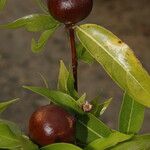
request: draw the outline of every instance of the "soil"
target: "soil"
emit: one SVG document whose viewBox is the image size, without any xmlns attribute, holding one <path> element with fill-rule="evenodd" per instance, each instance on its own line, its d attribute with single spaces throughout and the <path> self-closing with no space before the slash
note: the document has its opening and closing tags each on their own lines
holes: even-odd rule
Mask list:
<svg viewBox="0 0 150 150">
<path fill-rule="evenodd" d="M 65 28 L 60 28 L 46 46 L 44 52 L 39 54 L 33 54 L 30 49 L 30 44 L 32 37 L 38 38 L 39 35 L 27 32 L 23 29 L 15 30 L 0 30 L 0 35 L 0 100 L 7 100 L 16 97 L 20 97 L 21 101 L 11 107 L 1 115 L 3 118 L 8 119 L 17 123 L 26 131 L 29 117 L 34 110 L 39 106 L 49 103 L 44 98 L 23 89 L 21 85 L 27 85 L 42 86 L 44 85 L 39 74 L 40 73 L 46 77 L 51 88 L 56 88 L 57 82 L 57 77 L 59 64 L 59 60 L 63 59 L 66 64 L 70 64 L 70 55 L 69 46 L 64 29 Z M 94 0 L 94 7 L 91 15 L 83 23 L 97 23 L 107 28 L 117 35 L 131 47 L 145 68 L 150 72 L 150 49 L 149 51 L 150 43 L 150 0 Z M 104 71 L 100 65 L 96 63 L 91 66 L 81 63 L 79 65 L 79 81 L 80 93 L 86 92 L 89 100 L 99 95 L 101 96 L 101 102 L 107 98 L 114 97 L 111 105 L 102 117 L 102 120 L 112 128 L 117 129 L 117 119 L 123 94 L 121 90 L 110 78 Z M 3 12 L 0 12 L 0 23 L 4 23 L 32 13 L 37 13 L 40 11 L 36 4 L 36 1 L 27 0 L 25 1 L 16 0 L 14 1 L 8 1 L 7 6 Z M 143 127 L 142 132 L 150 132 L 150 110 L 146 110 L 146 114 Z"/>
</svg>

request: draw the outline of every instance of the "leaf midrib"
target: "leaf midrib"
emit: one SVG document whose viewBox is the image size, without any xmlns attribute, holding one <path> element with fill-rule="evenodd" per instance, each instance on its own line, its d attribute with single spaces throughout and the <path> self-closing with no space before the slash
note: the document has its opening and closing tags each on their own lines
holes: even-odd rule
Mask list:
<svg viewBox="0 0 150 150">
<path fill-rule="evenodd" d="M 99 44 L 97 40 L 90 36 L 88 36 L 90 35 L 78 26 L 76 27 L 80 30 L 92 40 L 97 44 L 103 49 L 104 49 L 105 52 L 111 57 L 112 57 L 112 58 L 116 63 L 117 61 L 117 65 L 118 64 L 122 67 L 124 71 L 128 73 L 139 85 L 150 97 L 150 93 L 142 86 L 141 85 L 135 77 L 128 71 L 126 71 L 126 70 L 122 64 L 121 64 L 115 59 L 114 58 L 103 46 Z M 86 47 L 87 48 L 85 45 L 86 44 L 81 43 Z M 89 53 L 93 56 L 90 51 Z M 104 67 L 104 66 L 103 65 L 103 67 Z M 111 75 L 110 74 L 110 76 L 111 76 Z"/>
<path fill-rule="evenodd" d="M 80 123 L 89 130 L 96 135 L 101 138 L 103 138 L 103 136 L 102 136 L 96 132 L 91 128 L 83 123 L 82 121 L 78 120 L 79 124 Z"/>
<path fill-rule="evenodd" d="M 131 124 L 132 112 L 133 112 L 134 100 L 132 100 L 131 109 L 129 118 L 127 130 L 127 135 L 129 133 Z"/>
</svg>

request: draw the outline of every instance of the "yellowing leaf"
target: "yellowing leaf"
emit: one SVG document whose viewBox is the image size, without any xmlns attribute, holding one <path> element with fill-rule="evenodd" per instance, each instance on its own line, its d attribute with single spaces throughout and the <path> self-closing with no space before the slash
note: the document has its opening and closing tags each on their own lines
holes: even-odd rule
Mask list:
<svg viewBox="0 0 150 150">
<path fill-rule="evenodd" d="M 82 44 L 86 49 L 98 63 L 100 63 L 113 80 L 125 91 L 135 100 L 145 106 L 150 107 L 150 76 L 142 66 L 138 60 L 135 56 L 132 50 L 128 46 L 112 33 L 106 29 L 100 26 L 93 24 L 84 24 L 86 25 L 77 26 L 76 28 L 76 32 L 79 39 Z"/>
</svg>

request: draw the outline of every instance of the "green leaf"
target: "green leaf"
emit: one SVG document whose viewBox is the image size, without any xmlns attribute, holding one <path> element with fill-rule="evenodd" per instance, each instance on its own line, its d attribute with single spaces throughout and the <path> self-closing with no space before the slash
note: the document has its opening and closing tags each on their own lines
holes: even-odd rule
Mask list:
<svg viewBox="0 0 150 150">
<path fill-rule="evenodd" d="M 14 123 L 6 120 L 0 119 L 0 124 L 4 124 L 8 126 L 11 131 L 11 133 L 12 131 L 14 135 L 15 134 L 17 136 L 21 136 L 22 134 L 22 132 L 18 126 Z"/>
<path fill-rule="evenodd" d="M 74 145 L 66 143 L 55 143 L 57 144 L 52 144 L 41 148 L 41 150 L 82 150 L 82 149 Z"/>
<path fill-rule="evenodd" d="M 75 90 L 74 85 L 74 79 L 71 69 L 69 72 L 68 81 L 67 79 L 67 84 L 68 92 L 67 93 L 76 100 L 78 100 L 80 97 L 77 91 Z"/>
<path fill-rule="evenodd" d="M 114 146 L 119 143 L 127 140 L 131 139 L 133 135 L 128 135 L 115 131 L 108 137 L 99 139 L 98 139 L 90 143 L 85 149 L 86 150 L 104 150 L 113 146 Z"/>
<path fill-rule="evenodd" d="M 0 103 L 0 113 L 4 111 L 6 109 L 11 105 L 17 102 L 19 99 L 18 98 L 13 100 L 12 100 Z"/>
<path fill-rule="evenodd" d="M 120 113 L 119 122 L 119 131 L 127 134 L 134 134 L 138 133 L 142 126 L 144 118 L 144 114 L 145 110 L 144 106 L 140 104 L 135 101 L 126 93 L 125 92 L 124 97 Z"/>
<path fill-rule="evenodd" d="M 42 33 L 38 41 L 36 43 L 35 39 L 32 39 L 31 46 L 31 48 L 34 53 L 38 53 L 42 51 L 46 44 L 46 43 L 48 40 L 53 34 L 57 29 L 59 26 L 59 25 L 55 27 L 50 29 L 51 30 L 47 30 Z"/>
<path fill-rule="evenodd" d="M 22 149 L 20 150 L 39 150 L 38 146 L 33 143 L 27 136 L 23 135 L 21 135 L 23 136 L 19 138 L 21 139 L 19 139 L 22 145 L 20 148 Z"/>
<path fill-rule="evenodd" d="M 57 86 L 58 90 L 59 90 L 68 94 L 74 98 L 77 99 L 79 98 L 79 96 L 77 92 L 74 87 L 74 79 L 71 71 L 68 71 L 63 61 L 61 59 L 60 63 L 60 67 L 58 80 L 58 84 Z"/>
<path fill-rule="evenodd" d="M 97 139 L 102 138 L 109 136 L 112 132 L 110 128 L 108 127 L 101 121 L 93 115 L 89 113 L 84 115 L 80 115 L 77 117 L 76 132 L 76 137 L 79 141 L 83 143 L 87 143 L 87 144 Z"/>
<path fill-rule="evenodd" d="M 65 109 L 74 113 L 79 113 L 83 114 L 84 113 L 80 107 L 78 105 L 74 99 L 69 95 L 65 93 L 58 91 L 50 90 L 46 88 L 34 87 L 24 86 L 24 88 L 34 92 L 40 95 L 45 97 L 46 98 L 50 101 L 51 101 L 56 104 L 59 105 Z"/>
<path fill-rule="evenodd" d="M 31 150 L 38 150 L 38 147 L 34 144 L 28 139 L 25 136 L 21 135 L 21 131 L 19 134 L 18 130 L 20 130 L 15 128 L 17 128 L 16 125 L 10 122 L 4 121 L 1 120 L 0 123 L 0 149 L 14 149 Z M 16 131 L 17 129 L 17 133 Z"/>
<path fill-rule="evenodd" d="M 17 140 L 15 135 L 13 133 L 9 128 L 7 125 L 0 123 L 0 148 L 10 149 L 11 148 L 20 147 L 21 145 L 19 141 L 20 140 Z"/>
<path fill-rule="evenodd" d="M 125 142 L 119 144 L 113 148 L 110 149 L 113 150 L 149 150 L 150 148 L 150 135 L 141 135 L 139 136 L 135 136 L 131 141 Z"/>
<path fill-rule="evenodd" d="M 94 63 L 94 58 L 89 54 L 91 53 L 87 52 L 83 45 L 81 43 L 77 43 L 79 44 L 76 44 L 77 54 L 78 60 L 80 60 L 88 64 L 90 64 Z"/>
<path fill-rule="evenodd" d="M 37 32 L 42 31 L 49 30 L 56 27 L 59 23 L 55 20 L 49 15 L 41 14 L 31 14 L 33 15 L 29 15 L 18 19 L 10 23 L 2 25 L 0 25 L 0 29 L 11 29 L 24 28 L 28 31 L 33 32 Z"/>
<path fill-rule="evenodd" d="M 109 31 L 105 29 L 100 26 L 92 24 L 84 24 L 86 25 L 77 26 L 76 28 L 76 32 L 78 37 L 80 41 L 86 49 L 92 56 L 97 61 L 100 63 L 114 81 L 136 101 L 148 107 L 150 107 L 150 77 L 148 73 L 144 69 L 138 60 L 133 53 L 133 51 L 123 42 L 112 33 Z"/>
<path fill-rule="evenodd" d="M 107 127 L 107 126 L 94 116 L 91 114 L 87 114 L 82 111 L 77 102 L 70 96 L 65 93 L 63 93 L 59 91 L 54 91 L 44 88 L 42 88 L 25 86 L 23 87 L 25 88 L 43 96 L 49 99 L 50 100 L 52 100 L 52 102 L 58 105 L 59 105 L 65 109 L 72 112 L 76 114 L 77 120 L 77 127 L 76 136 L 78 140 L 84 143 L 88 143 L 94 140 L 102 137 L 106 137 L 111 133 L 111 129 Z"/>
<path fill-rule="evenodd" d="M 0 0 L 0 11 L 2 11 L 6 4 L 7 0 Z"/>
<path fill-rule="evenodd" d="M 107 100 L 103 103 L 99 104 L 98 100 L 96 97 L 95 99 L 91 101 L 91 103 L 93 107 L 92 111 L 91 112 L 94 116 L 99 117 L 103 114 L 110 104 L 112 100 L 112 98 L 111 98 Z"/>
<path fill-rule="evenodd" d="M 64 63 L 62 62 L 64 61 L 60 61 L 60 67 L 58 81 L 58 85 L 57 86 L 58 90 L 62 91 L 63 92 L 67 93 L 68 90 L 67 83 L 69 75 L 69 73 Z"/>
<path fill-rule="evenodd" d="M 86 102 L 85 98 L 86 100 L 86 93 L 84 93 L 77 101 L 77 102 L 80 107 Z"/>
</svg>

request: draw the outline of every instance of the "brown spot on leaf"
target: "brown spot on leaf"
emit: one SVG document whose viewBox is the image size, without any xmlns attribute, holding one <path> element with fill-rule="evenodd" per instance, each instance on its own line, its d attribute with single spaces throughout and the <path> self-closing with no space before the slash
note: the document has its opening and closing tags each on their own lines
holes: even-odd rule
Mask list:
<svg viewBox="0 0 150 150">
<path fill-rule="evenodd" d="M 122 43 L 121 39 L 120 41 L 118 41 L 119 44 L 123 44 Z"/>
</svg>

